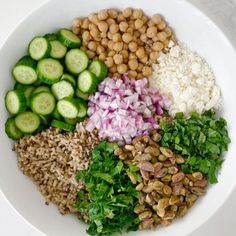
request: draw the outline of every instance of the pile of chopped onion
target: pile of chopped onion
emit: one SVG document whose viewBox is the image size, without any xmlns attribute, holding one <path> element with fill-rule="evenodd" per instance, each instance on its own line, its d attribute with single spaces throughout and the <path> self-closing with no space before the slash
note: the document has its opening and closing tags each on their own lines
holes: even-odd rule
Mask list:
<svg viewBox="0 0 236 236">
<path fill-rule="evenodd" d="M 129 79 L 125 74 L 121 79 L 111 78 L 107 78 L 99 85 L 98 90 L 95 94 L 90 95 L 88 106 L 89 106 L 88 110 L 89 120 L 87 124 L 86 129 L 91 132 L 95 128 L 99 129 L 99 134 L 100 138 L 106 138 L 110 141 L 116 141 L 121 145 L 130 143 L 133 137 L 145 134 L 150 130 L 159 127 L 153 116 L 155 114 L 159 115 L 163 113 L 162 107 L 164 106 L 166 101 L 164 97 L 159 93 L 157 89 L 149 88 L 147 79 L 137 80 Z"/>
</svg>

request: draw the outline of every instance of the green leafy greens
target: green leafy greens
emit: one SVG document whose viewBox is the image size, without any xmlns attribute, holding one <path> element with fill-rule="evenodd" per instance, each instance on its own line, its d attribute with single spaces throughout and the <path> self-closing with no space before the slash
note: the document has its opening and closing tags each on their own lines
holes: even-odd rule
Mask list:
<svg viewBox="0 0 236 236">
<path fill-rule="evenodd" d="M 123 165 L 123 161 L 120 161 L 118 157 L 114 155 L 114 151 L 117 146 L 116 144 L 103 141 L 98 144 L 93 150 L 91 154 L 92 158 L 92 162 L 89 166 L 88 170 L 78 172 L 76 176 L 77 180 L 83 179 L 85 183 L 87 193 L 82 191 L 78 192 L 78 202 L 76 206 L 78 212 L 87 214 L 89 219 L 90 224 L 87 233 L 91 235 L 110 235 L 117 232 L 121 232 L 124 228 L 128 231 L 138 229 L 139 220 L 133 211 L 134 207 L 138 200 L 138 193 L 129 178 L 127 173 L 130 172 L 130 167 Z"/>
<path fill-rule="evenodd" d="M 212 110 L 200 115 L 195 112 L 191 114 L 190 118 L 185 119 L 182 113 L 177 113 L 175 119 L 170 123 L 161 123 L 160 126 L 162 137 L 161 141 L 161 145 L 168 147 L 187 158 L 186 162 L 182 166 L 183 172 L 187 173 L 191 173 L 195 171 L 200 171 L 206 175 L 210 183 L 217 183 L 216 173 L 217 173 L 223 162 L 222 157 L 222 153 L 228 149 L 228 145 L 230 141 L 226 127 L 227 125 L 226 121 L 222 118 L 216 118 Z"/>
</svg>

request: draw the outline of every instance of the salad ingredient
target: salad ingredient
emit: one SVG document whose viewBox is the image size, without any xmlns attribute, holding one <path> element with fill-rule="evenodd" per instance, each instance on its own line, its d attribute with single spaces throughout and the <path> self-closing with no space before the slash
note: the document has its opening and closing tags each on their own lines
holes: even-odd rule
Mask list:
<svg viewBox="0 0 236 236">
<path fill-rule="evenodd" d="M 45 201 L 47 205 L 51 202 L 57 206 L 61 214 L 76 213 L 74 206 L 76 202 L 76 194 L 79 190 L 84 189 L 84 183 L 75 181 L 75 173 L 78 171 L 87 169 L 90 161 L 89 153 L 99 141 L 96 130 L 90 133 L 85 130 L 86 121 L 77 124 L 74 132 L 64 132 L 59 129 L 49 128 L 34 136 L 27 136 L 22 138 L 19 142 L 15 143 L 13 149 L 17 154 L 17 159 L 18 165 L 22 172 L 32 180 L 37 186 L 39 190 L 45 198 Z M 81 214 L 78 216 L 86 221 L 86 215 Z"/>
<path fill-rule="evenodd" d="M 62 99 L 58 101 L 57 105 L 57 109 L 60 114 L 65 118 L 67 118 L 72 119 L 77 117 L 78 113 L 78 109 L 76 101 L 74 98 L 67 98 L 69 97 Z"/>
<path fill-rule="evenodd" d="M 40 86 L 34 89 L 32 93 L 32 95 L 43 92 L 47 92 L 50 93 L 51 92 L 50 88 L 46 85 L 41 85 L 43 86 Z"/>
<path fill-rule="evenodd" d="M 78 110 L 78 114 L 77 117 L 79 120 L 84 119 L 87 115 L 87 102 L 84 101 L 84 100 L 77 98 L 76 101 Z"/>
<path fill-rule="evenodd" d="M 38 61 L 39 60 L 45 58 L 49 56 L 51 51 L 51 45 L 47 39 L 43 37 L 35 37 L 30 43 L 28 48 L 29 54 L 31 58 Z"/>
<path fill-rule="evenodd" d="M 153 117 L 154 114 L 162 114 L 162 108 L 166 102 L 164 97 L 160 95 L 157 90 L 148 88 L 147 80 L 144 79 L 137 81 L 130 79 L 125 74 L 121 79 L 111 78 L 106 78 L 98 87 L 98 92 L 89 96 L 88 110 L 89 120 L 86 129 L 91 132 L 94 128 L 99 128 L 99 137 L 104 138 L 108 138 L 109 141 L 116 141 L 120 144 L 126 143 L 130 143 L 133 137 L 147 133 L 149 130 L 157 127 L 157 123 Z"/>
<path fill-rule="evenodd" d="M 156 130 L 152 130 L 149 135 L 136 137 L 132 140 L 132 144 L 117 148 L 115 152 L 124 163 L 130 165 L 134 171 L 129 176 L 131 180 L 136 187 L 136 190 L 140 192 L 138 205 L 137 203 L 133 211 L 138 215 L 140 220 L 139 229 L 153 229 L 156 225 L 161 225 L 165 226 L 170 224 L 176 218 L 184 216 L 192 205 L 195 203 L 199 196 L 203 195 L 208 182 L 203 176 L 202 172 L 197 172 L 190 174 L 185 174 L 180 170 L 180 166 L 177 162 L 177 156 L 170 149 L 159 146 L 158 142 L 161 136 Z"/>
<path fill-rule="evenodd" d="M 71 83 L 73 87 L 76 87 L 76 81 L 74 77 L 74 76 L 71 75 L 67 73 L 64 73 L 61 78 L 61 80 L 63 80 L 67 81 Z"/>
<path fill-rule="evenodd" d="M 138 194 L 128 176 L 129 168 L 122 163 L 114 154 L 114 150 L 118 145 L 104 141 L 98 144 L 91 152 L 92 162 L 89 166 L 88 170 L 78 172 L 77 177 L 78 180 L 84 180 L 87 193 L 83 191 L 78 192 L 78 202 L 76 208 L 79 212 L 84 213 L 88 215 L 89 225 L 87 232 L 91 235 L 109 235 L 115 233 L 120 232 L 124 229 L 129 230 L 136 230 L 138 227 L 139 220 L 133 210 L 135 205 L 138 200 Z"/>
<path fill-rule="evenodd" d="M 169 114 L 173 116 L 178 112 L 184 112 L 185 115 L 189 115 L 191 112 L 195 111 L 201 114 L 205 111 L 215 108 L 219 108 L 221 103 L 221 95 L 220 90 L 216 83 L 214 75 L 210 67 L 204 59 L 200 57 L 197 53 L 192 51 L 183 44 L 177 45 L 172 44 L 169 53 L 165 54 L 161 53 L 156 64 L 153 65 L 153 75 L 150 81 L 151 86 L 159 89 L 161 93 L 166 94 L 171 102 L 170 106 L 167 107 Z"/>
<path fill-rule="evenodd" d="M 125 73 L 129 73 L 130 78 L 135 78 L 139 79 L 150 76 L 152 72 L 151 68 L 151 64 L 155 62 L 160 51 L 168 50 L 169 41 L 174 38 L 173 33 L 160 15 L 155 15 L 151 18 L 145 16 L 142 10 L 138 9 L 132 9 L 128 8 L 130 13 L 128 17 L 125 17 L 126 8 L 123 12 L 112 9 L 102 10 L 104 17 L 100 17 L 101 12 L 91 14 L 86 18 L 77 18 L 73 20 L 72 31 L 78 35 L 82 35 L 82 49 L 87 52 L 87 53 L 91 60 L 97 58 L 105 62 L 108 68 L 110 78 L 117 72 L 117 77 L 121 77 Z M 138 62 L 139 68 L 133 65 L 134 58 Z M 141 67 L 146 67 L 143 71 Z"/>
<path fill-rule="evenodd" d="M 15 123 L 16 127 L 23 133 L 26 134 L 31 134 L 35 132 L 39 127 L 40 123 L 40 119 L 39 116 L 34 113 L 29 111 L 26 111 L 19 114 L 15 117 Z"/>
<path fill-rule="evenodd" d="M 228 145 L 230 141 L 227 130 L 227 122 L 222 118 L 217 118 L 211 110 L 201 115 L 196 114 L 198 113 L 192 113 L 188 119 L 184 118 L 183 113 L 177 113 L 175 119 L 171 122 L 161 122 L 160 127 L 160 131 L 162 135 L 161 141 L 161 145 L 170 148 L 181 155 L 186 158 L 186 162 L 181 167 L 185 173 L 191 173 L 199 171 L 206 175 L 210 183 L 216 183 L 217 181 L 216 174 L 220 168 L 223 162 L 222 157 L 223 152 L 228 150 Z"/>
<path fill-rule="evenodd" d="M 19 90 L 11 90 L 7 92 L 5 98 L 5 105 L 7 110 L 11 115 L 15 115 L 21 112 L 26 110 L 26 100 L 24 94 L 24 92 Z"/>
<path fill-rule="evenodd" d="M 81 92 L 79 89 L 76 89 L 76 93 L 75 91 L 77 97 L 78 97 L 86 101 L 88 100 L 89 96 L 89 94 Z"/>
<path fill-rule="evenodd" d="M 95 60 L 89 65 L 88 69 L 89 71 L 96 75 L 96 76 L 100 83 L 103 79 L 106 78 L 107 74 L 107 68 L 105 64 L 101 61 L 97 60 Z"/>
<path fill-rule="evenodd" d="M 53 94 L 56 98 L 58 100 L 60 100 L 66 97 L 73 97 L 74 95 L 74 89 L 71 83 L 64 79 L 65 80 L 62 80 L 52 85 L 51 89 Z"/>
<path fill-rule="evenodd" d="M 73 125 L 63 122 L 59 120 L 54 120 L 51 122 L 51 126 L 57 128 L 58 128 L 65 131 L 72 132 L 74 130 L 74 126 L 75 122 Z"/>
<path fill-rule="evenodd" d="M 59 80 L 63 74 L 63 67 L 60 62 L 54 59 L 50 58 L 46 58 L 39 61 L 37 65 L 37 73 L 39 78 L 42 82 L 50 85 L 59 81 Z"/>
<path fill-rule="evenodd" d="M 78 79 L 78 83 L 77 81 L 78 87 L 78 88 L 81 92 L 86 93 L 91 93 L 96 91 L 97 85 L 99 81 L 98 80 L 96 76 L 91 72 L 87 70 L 85 70 L 79 74 Z"/>
<path fill-rule="evenodd" d="M 60 29 L 58 33 L 58 40 L 64 44 L 67 48 L 78 48 L 80 46 L 81 42 L 80 38 L 72 32 L 70 30 L 66 29 Z"/>
<path fill-rule="evenodd" d="M 5 131 L 9 138 L 14 139 L 12 140 L 17 140 L 21 138 L 22 136 L 23 138 L 23 133 L 16 127 L 15 123 L 15 119 L 13 118 L 8 118 L 5 124 Z"/>
<path fill-rule="evenodd" d="M 28 56 L 24 56 L 18 61 L 14 67 L 12 72 L 13 76 L 17 82 L 18 82 L 25 85 L 32 84 L 37 81 L 36 67 L 37 63 L 33 59 Z"/>
<path fill-rule="evenodd" d="M 63 59 L 61 58 L 65 57 L 67 50 L 67 49 L 60 41 L 56 40 L 52 40 L 51 42 L 50 40 L 51 49 L 50 53 L 50 57 L 57 59 Z"/>
</svg>

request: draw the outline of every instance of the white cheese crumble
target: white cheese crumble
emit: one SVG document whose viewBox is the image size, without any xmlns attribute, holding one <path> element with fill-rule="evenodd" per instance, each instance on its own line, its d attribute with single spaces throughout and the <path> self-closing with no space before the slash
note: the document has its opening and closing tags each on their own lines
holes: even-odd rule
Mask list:
<svg viewBox="0 0 236 236">
<path fill-rule="evenodd" d="M 169 110 L 170 115 L 174 116 L 178 112 L 183 112 L 186 116 L 193 111 L 200 113 L 200 114 L 207 110 L 219 108 L 221 103 L 221 92 L 215 81 L 215 77 L 210 67 L 204 59 L 200 57 L 197 53 L 192 51 L 183 44 L 175 45 L 169 44 L 170 50 L 168 54 L 161 53 L 156 64 L 153 65 L 153 74 L 151 79 L 150 77 L 150 86 L 159 89 L 160 92 L 168 97 L 170 104 L 165 108 Z"/>
</svg>

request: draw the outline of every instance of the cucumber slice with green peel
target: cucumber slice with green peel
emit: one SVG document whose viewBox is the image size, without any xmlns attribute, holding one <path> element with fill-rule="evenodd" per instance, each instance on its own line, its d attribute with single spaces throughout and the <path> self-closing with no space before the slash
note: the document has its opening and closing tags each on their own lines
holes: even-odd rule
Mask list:
<svg viewBox="0 0 236 236">
<path fill-rule="evenodd" d="M 22 133 L 27 134 L 31 134 L 35 132 L 39 127 L 40 123 L 40 119 L 38 115 L 30 111 L 26 111 L 19 114 L 15 117 L 15 124 L 16 126 Z"/>
<path fill-rule="evenodd" d="M 54 83 L 58 82 L 63 74 L 63 67 L 60 62 L 56 60 L 51 58 L 46 58 L 48 59 L 44 59 L 40 60 L 37 66 L 37 73 L 39 77 L 40 80 L 45 83 L 50 85 Z"/>
<path fill-rule="evenodd" d="M 77 117 L 80 119 L 86 117 L 87 115 L 87 102 L 86 102 L 83 100 L 79 98 L 74 99 L 76 100 L 77 105 L 78 113 Z"/>
<path fill-rule="evenodd" d="M 16 82 L 13 88 L 15 89 L 13 90 L 19 90 L 24 91 L 28 86 L 29 85 L 25 85 L 18 82 Z"/>
<path fill-rule="evenodd" d="M 35 87 L 33 86 L 27 86 L 27 88 L 25 88 L 24 93 L 24 95 L 26 99 L 26 103 L 29 108 L 30 105 L 30 98 L 32 94 L 35 89 Z"/>
<path fill-rule="evenodd" d="M 44 92 L 49 92 L 50 94 L 51 91 L 49 87 L 45 85 L 46 86 L 40 86 L 36 88 L 35 89 L 32 94 L 32 95 L 37 93 Z"/>
<path fill-rule="evenodd" d="M 57 40 L 57 35 L 53 33 L 47 33 L 49 34 L 45 34 L 44 37 L 45 38 L 49 41 Z"/>
<path fill-rule="evenodd" d="M 76 96 L 79 98 L 83 99 L 83 100 L 87 101 L 89 97 L 89 95 L 90 94 L 86 93 L 81 92 L 77 87 L 75 94 L 76 92 Z"/>
<path fill-rule="evenodd" d="M 48 125 L 50 122 L 50 116 L 48 115 L 42 116 L 44 115 L 39 115 L 41 124 L 44 125 Z"/>
<path fill-rule="evenodd" d="M 53 94 L 56 98 L 58 100 L 60 100 L 66 97 L 71 97 L 71 99 L 74 95 L 74 89 L 70 82 L 68 82 L 64 80 L 60 81 L 52 85 L 51 89 Z"/>
<path fill-rule="evenodd" d="M 64 118 L 68 118 L 72 119 L 76 118 L 78 114 L 78 110 L 76 100 L 72 98 L 65 98 L 59 101 L 58 100 L 57 107 L 58 111 L 62 116 Z"/>
<path fill-rule="evenodd" d="M 58 33 L 58 40 L 66 46 L 66 47 L 71 48 L 78 48 L 80 46 L 81 42 L 80 38 L 71 31 L 67 29 L 60 29 Z"/>
<path fill-rule="evenodd" d="M 50 56 L 51 46 L 49 42 L 46 38 L 42 37 L 36 37 L 31 40 L 31 41 L 28 48 L 29 54 L 31 58 L 38 61 L 39 60 L 46 57 Z"/>
<path fill-rule="evenodd" d="M 65 131 L 71 132 L 73 131 L 75 127 L 73 125 L 69 124 L 66 123 L 58 120 L 53 120 L 51 123 L 51 125 L 52 127 L 61 129 Z"/>
<path fill-rule="evenodd" d="M 77 85 L 79 90 L 84 93 L 91 93 L 96 91 L 97 83 L 98 85 L 98 80 L 95 75 L 91 72 L 87 70 L 81 72 L 78 77 Z"/>
<path fill-rule="evenodd" d="M 14 118 L 11 118 L 7 119 L 7 120 L 5 124 L 5 131 L 8 137 L 14 140 L 17 140 L 21 138 L 22 136 L 23 138 L 23 133 L 16 127 L 15 123 L 15 119 Z"/>
<path fill-rule="evenodd" d="M 67 81 L 71 83 L 73 87 L 76 87 L 76 79 L 74 78 L 75 77 L 67 73 L 64 73 L 61 78 L 61 80 L 63 80 Z"/>
<path fill-rule="evenodd" d="M 65 57 L 65 63 L 66 67 L 70 73 L 78 75 L 76 74 L 78 74 L 87 68 L 89 59 L 85 52 L 79 49 L 70 49 L 72 50 L 68 51 Z"/>
<path fill-rule="evenodd" d="M 64 119 L 67 124 L 75 125 L 77 122 L 77 118 L 72 119 L 66 118 Z"/>
<path fill-rule="evenodd" d="M 33 59 L 28 56 L 24 56 L 18 61 L 14 67 L 12 72 L 14 79 L 18 82 L 22 84 L 27 85 L 31 84 L 37 81 L 37 77 L 36 68 L 37 63 Z"/>
<path fill-rule="evenodd" d="M 11 90 L 7 92 L 5 98 L 5 105 L 7 110 L 10 114 L 15 115 L 26 110 L 26 100 L 24 94 L 24 92 L 19 90 Z"/>
<path fill-rule="evenodd" d="M 61 59 L 62 58 L 66 55 L 67 49 L 61 42 L 57 40 L 52 40 L 54 41 L 50 41 L 51 48 L 50 57 L 57 59 Z"/>
<path fill-rule="evenodd" d="M 33 85 L 36 87 L 43 85 L 43 82 L 39 80 L 37 80 Z"/>
<path fill-rule="evenodd" d="M 99 81 L 100 82 L 106 78 L 108 70 L 107 67 L 104 62 L 97 60 L 95 60 L 89 65 L 88 70 L 93 73 L 94 73 Z"/>
<path fill-rule="evenodd" d="M 40 115 L 48 115 L 52 113 L 54 111 L 56 104 L 54 96 L 50 93 L 46 92 L 39 92 L 41 93 L 37 93 L 31 96 L 30 106 L 33 112 Z"/>
<path fill-rule="evenodd" d="M 57 107 L 55 107 L 55 108 L 52 114 L 51 114 L 53 118 L 58 120 L 62 120 L 63 118 L 59 112 L 58 111 Z"/>
</svg>

